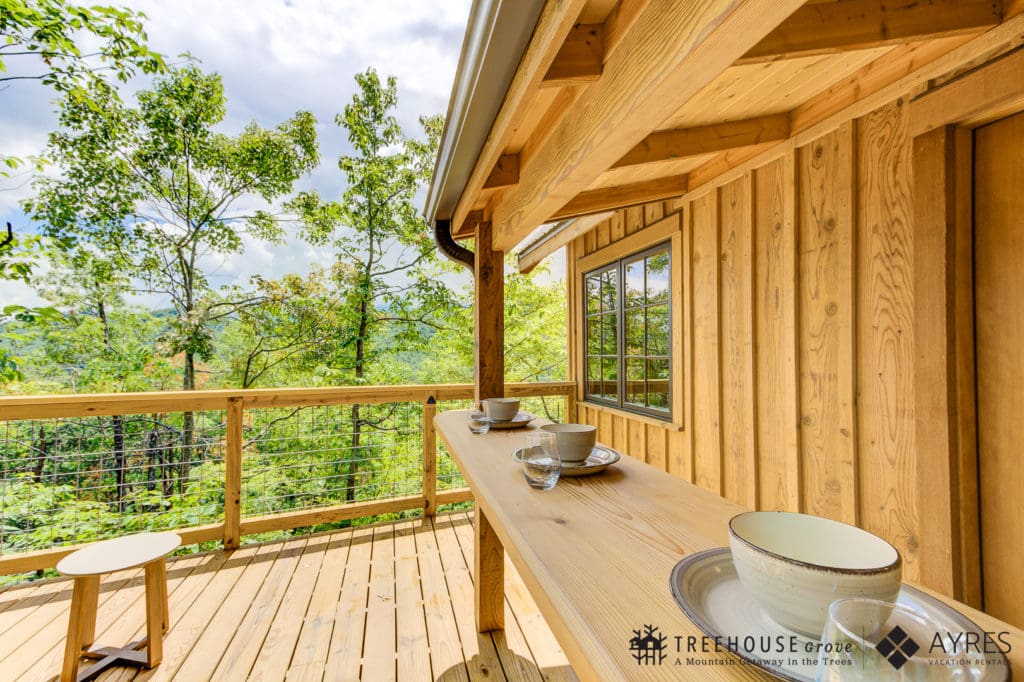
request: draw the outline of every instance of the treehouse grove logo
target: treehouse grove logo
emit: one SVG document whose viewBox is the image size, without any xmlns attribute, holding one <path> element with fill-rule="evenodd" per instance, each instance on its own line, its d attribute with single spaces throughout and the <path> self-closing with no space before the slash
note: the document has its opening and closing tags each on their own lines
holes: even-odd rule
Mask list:
<svg viewBox="0 0 1024 682">
<path fill-rule="evenodd" d="M 901 628 L 897 624 L 875 647 L 895 670 L 899 670 L 916 653 L 920 650 L 920 646 Z"/>
<path fill-rule="evenodd" d="M 629 640 L 630 650 L 637 665 L 662 665 L 667 655 L 665 651 L 667 647 L 666 643 L 667 637 L 661 634 L 658 627 L 645 624 L 641 629 L 633 630 L 634 636 Z"/>
</svg>

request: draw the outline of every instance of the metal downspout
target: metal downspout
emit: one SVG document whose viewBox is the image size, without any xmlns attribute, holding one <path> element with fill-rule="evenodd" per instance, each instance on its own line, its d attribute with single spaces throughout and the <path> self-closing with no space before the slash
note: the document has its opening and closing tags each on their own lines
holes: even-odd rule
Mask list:
<svg viewBox="0 0 1024 682">
<path fill-rule="evenodd" d="M 436 219 L 434 223 L 434 239 L 439 251 L 452 261 L 463 265 L 469 269 L 471 273 L 475 273 L 475 254 L 471 251 L 458 244 L 451 234 L 451 220 Z"/>
</svg>

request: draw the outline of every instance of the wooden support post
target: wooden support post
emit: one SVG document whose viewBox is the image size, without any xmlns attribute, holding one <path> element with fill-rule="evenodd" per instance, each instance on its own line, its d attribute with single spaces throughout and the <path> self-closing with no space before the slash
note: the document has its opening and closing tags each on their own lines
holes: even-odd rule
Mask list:
<svg viewBox="0 0 1024 682">
<path fill-rule="evenodd" d="M 436 402 L 434 397 L 430 396 L 423 404 L 423 481 L 424 515 L 431 518 L 436 514 L 437 498 L 437 466 L 436 429 L 434 423 L 434 417 L 436 413 Z"/>
<path fill-rule="evenodd" d="M 503 278 L 503 253 L 492 249 L 492 224 L 486 220 L 479 223 L 476 230 L 475 284 L 474 293 L 475 369 L 475 387 L 474 396 L 476 400 L 504 396 L 504 360 L 503 317 L 504 301 Z"/>
<path fill-rule="evenodd" d="M 479 633 L 503 629 L 504 625 L 504 548 L 478 503 L 475 509 L 475 569 L 474 573 L 475 583 L 475 614 Z"/>
<path fill-rule="evenodd" d="M 242 430 L 243 412 L 242 399 L 237 397 L 228 399 L 225 457 L 225 489 L 223 543 L 225 549 L 237 549 L 240 544 L 240 512 L 241 478 L 243 435 Z"/>
</svg>

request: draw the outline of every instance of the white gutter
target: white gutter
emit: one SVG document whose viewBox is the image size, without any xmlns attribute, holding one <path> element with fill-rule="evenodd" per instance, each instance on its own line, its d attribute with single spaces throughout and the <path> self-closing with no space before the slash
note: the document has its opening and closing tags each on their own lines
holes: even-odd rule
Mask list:
<svg viewBox="0 0 1024 682">
<path fill-rule="evenodd" d="M 450 220 L 467 184 L 544 6 L 546 0 L 474 0 L 470 15 L 431 183 L 427 193 L 424 215 L 432 225 L 438 220 Z"/>
</svg>

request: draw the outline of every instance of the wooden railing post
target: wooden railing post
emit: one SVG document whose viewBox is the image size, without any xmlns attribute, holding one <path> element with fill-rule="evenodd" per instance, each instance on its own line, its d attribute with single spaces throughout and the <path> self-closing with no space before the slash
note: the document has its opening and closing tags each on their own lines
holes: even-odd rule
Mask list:
<svg viewBox="0 0 1024 682">
<path fill-rule="evenodd" d="M 234 549 L 240 546 L 240 530 L 241 516 L 240 509 L 243 438 L 243 406 L 241 397 L 228 398 L 225 458 L 224 520 L 223 537 L 224 549 Z"/>
<path fill-rule="evenodd" d="M 436 414 L 436 400 L 431 394 L 423 404 L 423 481 L 424 515 L 431 518 L 436 514 L 437 498 L 437 463 L 436 432 L 433 418 Z"/>
</svg>

